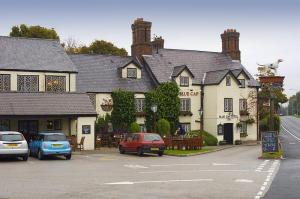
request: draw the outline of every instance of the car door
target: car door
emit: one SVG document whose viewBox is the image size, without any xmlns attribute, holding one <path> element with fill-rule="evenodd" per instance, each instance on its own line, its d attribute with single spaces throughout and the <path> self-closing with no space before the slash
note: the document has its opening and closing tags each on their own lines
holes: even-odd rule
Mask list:
<svg viewBox="0 0 300 199">
<path fill-rule="evenodd" d="M 139 134 L 134 134 L 132 138 L 131 146 L 131 150 L 135 152 L 137 152 L 138 149 L 140 145 L 139 141 L 140 139 L 138 138 L 140 138 Z"/>
</svg>

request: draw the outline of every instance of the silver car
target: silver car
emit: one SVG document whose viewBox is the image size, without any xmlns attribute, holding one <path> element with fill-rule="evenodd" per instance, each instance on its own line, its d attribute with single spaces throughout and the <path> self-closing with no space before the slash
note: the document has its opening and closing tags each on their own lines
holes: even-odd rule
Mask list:
<svg viewBox="0 0 300 199">
<path fill-rule="evenodd" d="M 8 157 L 23 157 L 21 158 L 25 161 L 27 161 L 28 157 L 28 146 L 27 142 L 22 134 L 18 132 L 8 131 L 0 131 L 0 158 L 1 156 Z"/>
</svg>

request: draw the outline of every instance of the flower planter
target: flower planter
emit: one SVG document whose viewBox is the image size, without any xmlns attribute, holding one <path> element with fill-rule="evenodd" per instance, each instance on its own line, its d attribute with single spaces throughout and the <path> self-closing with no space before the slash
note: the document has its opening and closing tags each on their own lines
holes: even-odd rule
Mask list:
<svg viewBox="0 0 300 199">
<path fill-rule="evenodd" d="M 249 135 L 246 133 L 240 133 L 240 137 L 247 137 Z"/>
<path fill-rule="evenodd" d="M 136 116 L 139 117 L 145 117 L 146 115 L 146 113 L 144 112 L 136 112 Z"/>
<path fill-rule="evenodd" d="M 113 106 L 111 105 L 101 105 L 102 110 L 106 112 L 107 112 L 111 111 Z"/>
<path fill-rule="evenodd" d="M 192 116 L 193 115 L 191 111 L 180 111 L 180 115 L 183 116 Z"/>
<path fill-rule="evenodd" d="M 250 113 L 246 110 L 241 110 L 240 113 L 241 116 L 248 116 L 249 114 Z"/>
</svg>

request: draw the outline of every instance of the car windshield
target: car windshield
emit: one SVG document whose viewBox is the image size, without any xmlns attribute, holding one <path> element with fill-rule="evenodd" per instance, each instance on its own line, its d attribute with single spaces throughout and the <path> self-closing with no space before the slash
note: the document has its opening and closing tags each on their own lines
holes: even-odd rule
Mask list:
<svg viewBox="0 0 300 199">
<path fill-rule="evenodd" d="M 0 141 L 21 141 L 23 140 L 23 136 L 19 134 L 3 134 L 1 135 L 0 136 Z"/>
<path fill-rule="evenodd" d="M 148 134 L 144 134 L 144 140 L 147 141 L 160 141 L 161 139 L 161 137 L 157 134 L 152 134 L 146 133 Z"/>
<path fill-rule="evenodd" d="M 49 135 L 45 135 L 44 137 L 44 141 L 65 141 L 67 140 L 65 135 L 59 134 L 53 134 Z"/>
</svg>

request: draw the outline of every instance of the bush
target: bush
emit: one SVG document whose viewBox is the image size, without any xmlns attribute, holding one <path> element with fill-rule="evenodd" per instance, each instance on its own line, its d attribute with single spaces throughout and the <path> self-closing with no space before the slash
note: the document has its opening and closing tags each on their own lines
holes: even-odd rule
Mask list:
<svg viewBox="0 0 300 199">
<path fill-rule="evenodd" d="M 219 145 L 226 145 L 227 143 L 227 141 L 223 140 L 221 141 L 219 141 Z"/>
<path fill-rule="evenodd" d="M 235 140 L 235 145 L 241 145 L 242 143 L 242 141 L 240 140 Z"/>
<path fill-rule="evenodd" d="M 157 127 L 157 132 L 162 136 L 168 136 L 170 133 L 170 123 L 166 120 L 164 119 L 160 119 L 157 123 L 156 129 Z"/>
<path fill-rule="evenodd" d="M 267 131 L 271 130 L 269 128 L 269 116 L 266 116 L 266 117 L 261 120 L 260 119 L 259 125 L 260 127 L 260 131 Z M 279 131 L 280 129 L 280 117 L 278 115 L 274 115 L 274 129 L 275 131 Z"/>
<path fill-rule="evenodd" d="M 205 131 L 202 131 L 203 141 L 204 139 L 204 145 L 207 146 L 216 146 L 218 142 L 217 138 L 215 137 L 211 134 Z M 201 132 L 198 130 L 196 131 L 190 131 L 192 132 L 188 133 L 188 136 L 192 137 L 197 136 L 201 136 Z"/>
<path fill-rule="evenodd" d="M 133 133 L 137 133 L 141 131 L 139 124 L 136 123 L 136 122 L 132 122 L 134 123 L 131 123 L 130 128 L 130 132 Z"/>
</svg>

